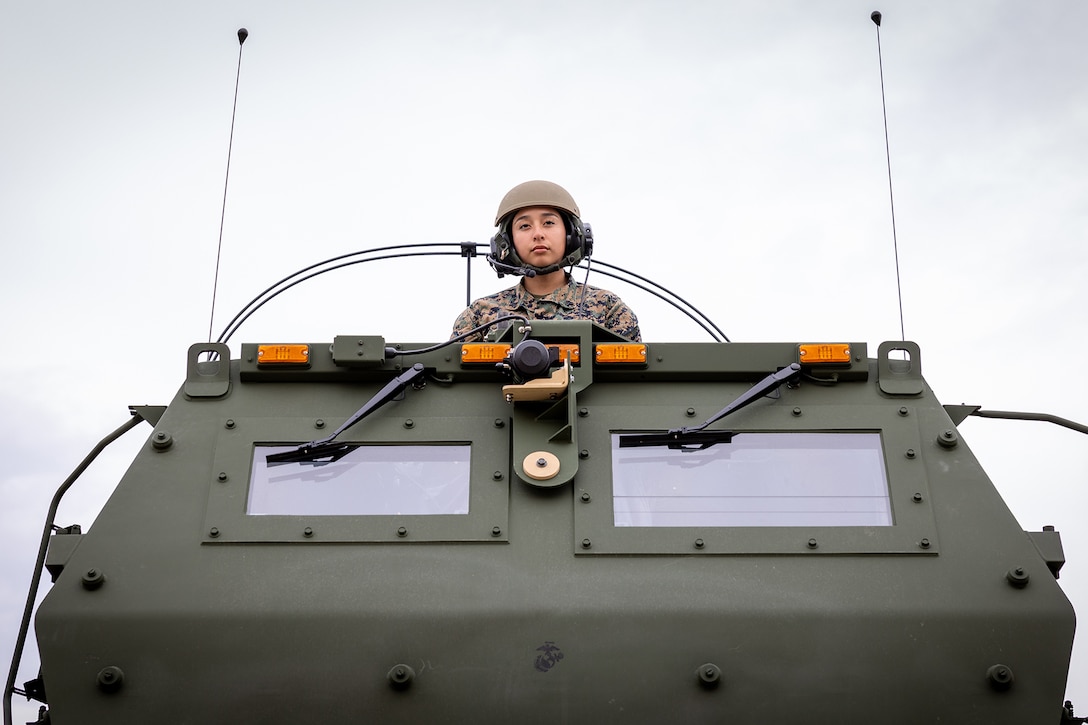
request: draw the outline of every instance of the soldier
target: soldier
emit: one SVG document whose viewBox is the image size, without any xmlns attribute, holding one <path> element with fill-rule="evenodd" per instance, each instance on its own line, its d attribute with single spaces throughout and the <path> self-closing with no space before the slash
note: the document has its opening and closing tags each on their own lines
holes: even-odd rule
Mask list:
<svg viewBox="0 0 1088 725">
<path fill-rule="evenodd" d="M 500 203 L 495 220 L 498 231 L 491 241 L 491 253 L 486 258 L 500 277 L 507 274 L 523 276 L 519 284 L 501 292 L 476 300 L 457 317 L 451 337 L 455 337 L 504 315 L 519 314 L 531 319 L 583 319 L 591 321 L 632 341 L 641 341 L 637 318 L 622 300 L 612 292 L 576 282 L 564 267 L 572 267 L 592 254 L 592 231 L 581 221 L 578 207 L 568 191 L 551 182 L 537 180 L 523 183 L 510 190 Z M 485 337 L 481 331 L 465 341 L 479 341 Z"/>
</svg>

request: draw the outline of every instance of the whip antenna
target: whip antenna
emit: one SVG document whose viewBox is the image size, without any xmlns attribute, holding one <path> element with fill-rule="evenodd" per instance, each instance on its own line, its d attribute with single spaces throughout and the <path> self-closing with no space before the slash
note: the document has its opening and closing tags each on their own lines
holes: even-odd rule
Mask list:
<svg viewBox="0 0 1088 725">
<path fill-rule="evenodd" d="M 878 48 L 878 60 L 880 72 L 881 93 L 884 125 L 885 142 L 892 229 L 896 271 L 900 323 L 901 329 L 901 339 L 905 341 L 905 331 L 897 240 L 895 220 L 894 201 L 890 160 L 890 151 L 882 60 L 882 55 L 880 43 L 880 30 L 882 15 L 879 11 L 874 11 L 870 16 L 877 28 L 876 32 Z"/>
<path fill-rule="evenodd" d="M 240 28 L 237 32 L 239 44 L 239 52 L 237 66 L 235 91 L 229 139 L 221 217 L 218 242 L 209 326 L 208 341 L 212 341 L 218 278 L 221 254 L 227 192 L 231 156 L 238 94 L 242 53 L 242 47 L 248 36 L 248 31 L 244 28 Z"/>
</svg>

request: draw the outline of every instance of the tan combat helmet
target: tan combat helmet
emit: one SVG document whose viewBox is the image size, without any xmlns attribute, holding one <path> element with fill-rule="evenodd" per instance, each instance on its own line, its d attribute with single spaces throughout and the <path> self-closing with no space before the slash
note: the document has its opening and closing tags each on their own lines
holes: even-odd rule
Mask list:
<svg viewBox="0 0 1088 725">
<path fill-rule="evenodd" d="M 574 217 L 580 217 L 580 213 L 577 205 L 572 196 L 562 187 L 552 182 L 541 180 L 531 180 L 518 185 L 511 189 L 503 198 L 498 208 L 494 223 L 497 227 L 503 222 L 505 217 L 522 208 L 542 206 L 557 208 L 567 212 Z"/>
</svg>

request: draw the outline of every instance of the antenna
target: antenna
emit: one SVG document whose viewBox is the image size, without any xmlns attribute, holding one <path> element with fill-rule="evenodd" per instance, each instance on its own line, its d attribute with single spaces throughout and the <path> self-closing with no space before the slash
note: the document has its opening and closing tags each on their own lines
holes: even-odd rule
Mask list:
<svg viewBox="0 0 1088 725">
<path fill-rule="evenodd" d="M 900 323 L 901 329 L 901 340 L 906 341 L 905 332 L 897 239 L 895 221 L 894 200 L 890 159 L 890 152 L 882 60 L 882 55 L 880 43 L 880 30 L 882 15 L 879 11 L 873 11 L 870 17 L 877 28 L 876 32 L 878 48 L 878 60 L 879 64 L 885 141 L 892 228 L 895 259 Z"/>
<path fill-rule="evenodd" d="M 230 131 L 222 207 L 217 252 L 209 325 L 208 342 L 212 341 L 215 308 L 222 243 L 230 164 L 238 94 L 242 53 L 242 47 L 248 36 L 248 30 L 241 27 L 237 32 L 239 47 L 234 98 Z"/>
</svg>

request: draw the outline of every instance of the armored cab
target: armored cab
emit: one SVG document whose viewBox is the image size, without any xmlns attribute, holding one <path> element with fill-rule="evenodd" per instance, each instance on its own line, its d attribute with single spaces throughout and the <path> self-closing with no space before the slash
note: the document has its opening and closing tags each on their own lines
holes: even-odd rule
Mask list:
<svg viewBox="0 0 1088 725">
<path fill-rule="evenodd" d="M 54 536 L 48 563 L 59 575 L 35 621 L 52 724 L 472 722 L 579 723 L 741 722 L 1059 724 L 1074 629 L 1074 612 L 1055 580 L 1062 556 L 1057 532 L 1023 532 L 922 377 L 921 353 L 913 343 L 884 343 L 872 358 L 865 344 L 628 343 L 585 321 L 535 321 L 492 344 L 391 344 L 375 334 L 302 345 L 243 344 L 236 360 L 222 344 L 197 344 L 189 352 L 187 380 L 165 412 L 143 410 L 155 429 L 89 532 Z"/>
</svg>

